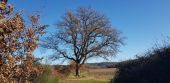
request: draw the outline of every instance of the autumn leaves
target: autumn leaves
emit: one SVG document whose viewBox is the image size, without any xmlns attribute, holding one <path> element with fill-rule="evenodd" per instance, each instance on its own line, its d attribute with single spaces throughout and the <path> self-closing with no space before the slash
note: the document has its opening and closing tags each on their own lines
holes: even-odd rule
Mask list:
<svg viewBox="0 0 170 83">
<path fill-rule="evenodd" d="M 38 46 L 37 41 L 39 40 L 39 36 L 41 36 L 44 31 L 44 30 L 46 27 L 45 25 L 41 25 L 38 21 L 39 18 L 35 18 L 38 16 L 31 16 L 30 19 L 31 24 L 27 25 L 25 24 L 23 19 L 21 15 L 17 13 L 18 14 L 11 15 L 12 9 L 13 7 L 7 4 L 7 0 L 1 0 L 0 3 L 0 47 L 0 83 L 32 83 L 38 75 L 42 73 L 43 70 L 41 65 L 36 62 L 37 61 L 35 57 L 33 56 L 33 52 L 37 47 Z"/>
</svg>

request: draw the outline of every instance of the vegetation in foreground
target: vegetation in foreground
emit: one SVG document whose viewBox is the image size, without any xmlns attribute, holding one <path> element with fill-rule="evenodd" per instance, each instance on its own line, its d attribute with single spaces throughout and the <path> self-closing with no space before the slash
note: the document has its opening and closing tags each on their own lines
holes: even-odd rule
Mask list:
<svg viewBox="0 0 170 83">
<path fill-rule="evenodd" d="M 167 46 L 155 49 L 154 50 L 147 53 L 142 57 L 137 58 L 139 59 L 127 61 L 122 63 L 117 67 L 119 67 L 119 71 L 116 76 L 115 79 L 112 80 L 112 83 L 170 83 L 170 64 L 170 45 L 167 45 Z"/>
<path fill-rule="evenodd" d="M 33 82 L 36 83 L 58 83 L 59 79 L 57 76 L 52 74 L 52 70 L 51 66 L 47 65 L 44 65 L 43 68 L 43 73 L 37 77 L 35 81 Z"/>
<path fill-rule="evenodd" d="M 47 27 L 45 25 L 41 25 L 41 24 L 39 21 L 39 16 L 34 16 L 34 15 L 29 18 L 30 23 L 25 23 L 25 22 L 21 14 L 17 13 L 12 13 L 13 11 L 13 6 L 8 4 L 8 0 L 0 0 L 0 83 L 32 83 L 39 74 L 43 72 L 40 64 L 38 64 L 38 62 L 37 58 L 35 58 L 33 53 L 34 51 L 38 46 L 39 37 L 44 33 L 44 29 Z"/>
</svg>

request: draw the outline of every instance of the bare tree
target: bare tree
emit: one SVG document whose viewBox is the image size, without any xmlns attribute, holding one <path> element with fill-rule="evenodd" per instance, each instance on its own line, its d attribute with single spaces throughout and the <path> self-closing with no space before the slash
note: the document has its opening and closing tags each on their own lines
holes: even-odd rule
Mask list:
<svg viewBox="0 0 170 83">
<path fill-rule="evenodd" d="M 67 11 L 63 17 L 62 16 L 62 20 L 57 23 L 57 29 L 55 33 L 45 38 L 43 47 L 55 50 L 55 54 L 54 54 L 53 58 L 65 58 L 65 59 L 74 61 L 76 63 L 76 67 L 75 72 L 76 72 L 76 76 L 79 76 L 79 70 L 82 64 L 84 64 L 86 60 L 92 57 L 98 56 L 99 57 L 107 58 L 108 56 L 112 56 L 116 54 L 118 50 L 118 48 L 122 43 L 122 37 L 120 37 L 120 32 L 119 32 L 114 28 L 112 26 L 110 22 L 106 16 L 98 12 L 91 8 L 81 8 L 83 7 L 79 8 L 78 7 L 77 11 Z"/>
</svg>

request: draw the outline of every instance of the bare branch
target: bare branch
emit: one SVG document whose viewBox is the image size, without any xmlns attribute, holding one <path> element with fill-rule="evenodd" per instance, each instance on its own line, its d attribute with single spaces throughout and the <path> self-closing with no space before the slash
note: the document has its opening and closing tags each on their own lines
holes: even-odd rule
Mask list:
<svg viewBox="0 0 170 83">
<path fill-rule="evenodd" d="M 45 48 L 50 48 L 55 50 L 59 52 L 59 55 L 55 55 L 58 56 L 62 55 L 69 60 L 72 60 L 76 62 L 78 67 L 79 64 L 84 64 L 84 63 L 88 58 L 92 57 L 97 56 L 105 58 L 105 57 L 112 56 L 116 54 L 119 46 L 120 46 L 122 41 L 119 32 L 114 28 L 113 28 L 110 22 L 105 15 L 101 14 L 93 9 L 89 8 L 80 8 L 75 12 L 71 11 L 67 11 L 65 15 L 63 17 L 60 22 L 57 23 L 57 30 L 55 34 L 55 36 L 50 37 L 47 41 L 46 43 L 50 45 Z M 59 50 L 57 49 L 64 49 L 63 51 Z"/>
</svg>

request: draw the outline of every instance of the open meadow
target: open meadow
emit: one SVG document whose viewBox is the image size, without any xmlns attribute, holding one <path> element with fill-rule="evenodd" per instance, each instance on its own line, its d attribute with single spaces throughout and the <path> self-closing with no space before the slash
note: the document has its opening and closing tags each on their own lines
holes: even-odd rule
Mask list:
<svg viewBox="0 0 170 83">
<path fill-rule="evenodd" d="M 114 76 L 116 69 L 117 68 L 101 68 L 97 69 L 87 69 L 86 71 L 82 71 L 81 74 L 80 78 L 76 78 L 72 72 L 68 77 L 64 78 L 58 82 L 61 83 L 108 83 Z"/>
</svg>

